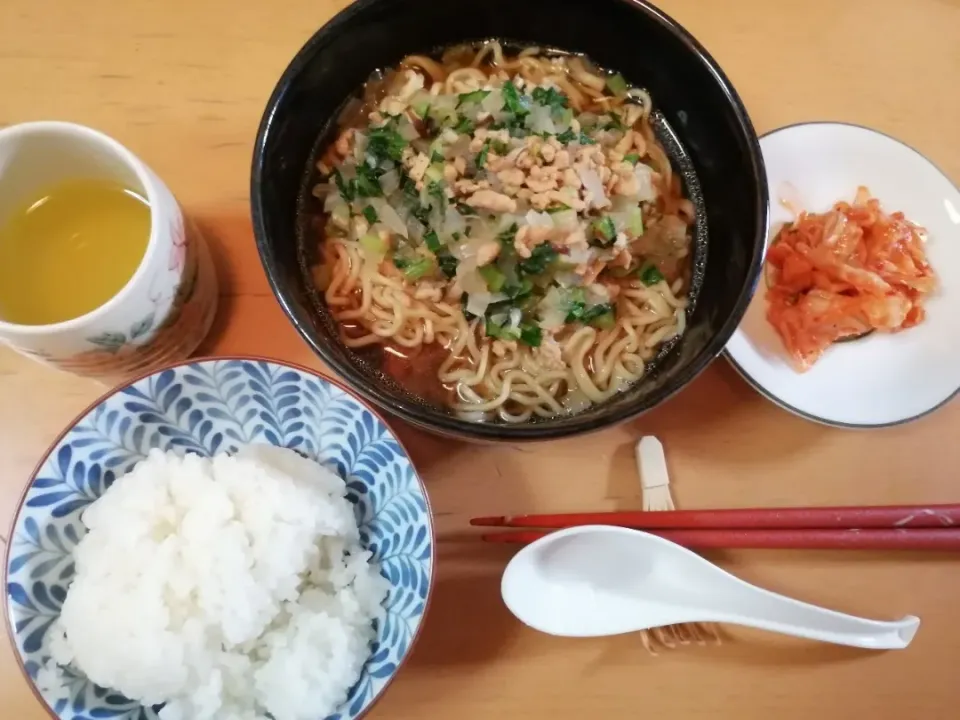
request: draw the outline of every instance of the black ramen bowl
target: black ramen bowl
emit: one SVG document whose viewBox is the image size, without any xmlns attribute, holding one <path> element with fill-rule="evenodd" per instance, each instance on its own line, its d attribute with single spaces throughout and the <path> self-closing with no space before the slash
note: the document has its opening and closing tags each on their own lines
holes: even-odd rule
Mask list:
<svg viewBox="0 0 960 720">
<path fill-rule="evenodd" d="M 273 291 L 293 324 L 318 355 L 360 395 L 383 409 L 427 430 L 470 439 L 529 440 L 557 438 L 600 429 L 630 419 L 657 406 L 686 385 L 721 352 L 746 310 L 759 278 L 767 223 L 768 201 L 762 157 L 754 128 L 736 91 L 706 50 L 680 26 L 651 5 L 632 0 L 359 0 L 337 15 L 308 41 L 284 72 L 268 103 L 257 135 L 252 172 L 252 213 L 257 245 Z M 699 181 L 697 236 L 706 242 L 698 259 L 703 278 L 684 335 L 638 383 L 606 402 L 575 414 L 517 424 L 470 422 L 413 395 L 345 347 L 306 270 L 304 243 L 316 243 L 303 222 L 303 198 L 319 138 L 330 137 L 338 111 L 376 69 L 396 65 L 405 55 L 494 37 L 514 45 L 534 45 L 584 53 L 600 66 L 621 72 L 630 83 L 648 89 L 669 133 L 675 135 Z"/>
</svg>

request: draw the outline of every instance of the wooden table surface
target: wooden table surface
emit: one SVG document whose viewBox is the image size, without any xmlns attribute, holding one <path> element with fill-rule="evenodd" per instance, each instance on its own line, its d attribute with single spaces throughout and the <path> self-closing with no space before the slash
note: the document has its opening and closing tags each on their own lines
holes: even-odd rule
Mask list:
<svg viewBox="0 0 960 720">
<path fill-rule="evenodd" d="M 910 650 L 876 654 L 734 630 L 723 647 L 685 648 L 650 658 L 635 637 L 572 641 L 539 635 L 516 622 L 499 601 L 499 575 L 511 551 L 462 539 L 470 515 L 637 507 L 640 499 L 632 448 L 640 434 L 655 433 L 665 444 L 679 506 L 698 507 L 950 502 L 960 500 L 960 402 L 908 426 L 864 433 L 821 428 L 780 411 L 751 390 L 720 360 L 674 400 L 632 424 L 581 439 L 531 446 L 481 447 L 442 441 L 394 422 L 429 487 L 439 531 L 439 571 L 433 605 L 415 655 L 370 718 L 643 718 L 777 720 L 957 717 L 960 569 L 954 557 L 922 554 L 727 552 L 711 557 L 750 581 L 845 611 L 884 619 L 916 613 L 924 622 Z M 254 135 L 264 104 L 283 68 L 311 33 L 347 3 L 343 0 L 286 0 L 275 2 L 108 0 L 4 0 L 0 5 L 0 125 L 35 119 L 66 119 L 98 127 L 130 147 L 165 180 L 212 240 L 222 280 L 221 315 L 203 351 L 208 354 L 264 354 L 320 368 L 271 295 L 256 255 L 248 207 L 248 177 Z M 662 0 L 661 5 L 704 43 L 736 84 L 760 132 L 802 120 L 833 119 L 868 125 L 907 141 L 960 182 L 960 97 L 953 88 L 960 69 L 960 3 L 956 0 Z M 64 376 L 0 349 L 0 527 L 4 536 L 30 470 L 57 433 L 103 390 L 92 382 Z M 47 717 L 24 683 L 7 642 L 0 644 L 0 717 L 39 720 Z"/>
</svg>

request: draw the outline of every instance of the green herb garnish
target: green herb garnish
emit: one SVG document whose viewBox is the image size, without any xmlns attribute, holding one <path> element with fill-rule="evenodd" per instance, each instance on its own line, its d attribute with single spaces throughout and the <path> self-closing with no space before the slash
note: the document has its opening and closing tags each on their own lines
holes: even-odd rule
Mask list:
<svg viewBox="0 0 960 720">
<path fill-rule="evenodd" d="M 442 154 L 435 150 L 431 153 L 431 163 L 441 163 L 445 162 L 445 158 Z"/>
<path fill-rule="evenodd" d="M 335 169 L 333 172 L 334 180 L 340 194 L 348 202 L 352 202 L 355 197 L 355 192 L 353 184 L 345 179 L 339 169 Z"/>
<path fill-rule="evenodd" d="M 534 247 L 530 257 L 523 260 L 518 264 L 518 269 L 525 274 L 530 275 L 537 275 L 543 273 L 547 268 L 556 258 L 558 254 L 548 241 Z"/>
<path fill-rule="evenodd" d="M 579 288 L 570 293 L 565 321 L 569 323 L 579 322 L 585 324 L 592 324 L 600 318 L 608 314 L 612 317 L 614 312 L 612 304 L 607 303 L 603 303 L 590 306 L 586 304 L 584 291 Z M 601 321 L 605 323 L 609 321 Z"/>
<path fill-rule="evenodd" d="M 423 235 L 424 243 L 429 250 L 435 254 L 436 254 L 441 250 L 442 244 L 437 233 L 433 230 L 430 230 Z"/>
<path fill-rule="evenodd" d="M 458 261 L 447 248 L 442 248 L 436 255 L 437 262 L 440 269 L 448 279 L 453 278 L 456 274 Z"/>
<path fill-rule="evenodd" d="M 518 224 L 514 222 L 511 226 L 497 235 L 497 239 L 501 244 L 512 245 L 518 231 Z"/>
<path fill-rule="evenodd" d="M 635 153 L 629 153 L 624 156 L 624 161 L 629 163 L 635 165 L 639 162 L 640 158 L 639 154 Z"/>
<path fill-rule="evenodd" d="M 467 116 L 461 116 L 456 124 L 452 129 L 459 134 L 465 134 L 469 135 L 474 132 L 475 126 L 473 122 Z"/>
<path fill-rule="evenodd" d="M 577 141 L 582 145 L 587 145 L 596 144 L 596 141 L 591 138 L 582 130 L 578 135 L 573 132 L 571 128 L 556 136 L 558 143 L 567 144 Z"/>
<path fill-rule="evenodd" d="M 533 289 L 533 282 L 528 278 L 523 278 L 518 282 L 506 282 L 502 288 L 502 292 L 507 295 L 509 301 L 517 301 L 522 300 L 530 295 Z"/>
<path fill-rule="evenodd" d="M 365 218 L 370 225 L 374 224 L 378 222 L 379 218 L 377 213 L 374 207 L 370 206 L 366 206 L 363 210 L 362 213 Z"/>
<path fill-rule="evenodd" d="M 542 329 L 537 325 L 525 323 L 521 323 L 520 328 L 520 341 L 531 347 L 539 347 L 542 342 Z"/>
<path fill-rule="evenodd" d="M 489 152 L 491 144 L 490 140 L 484 141 L 484 143 L 480 151 L 476 157 L 476 165 L 477 169 L 482 169 L 486 162 L 487 156 Z"/>
<path fill-rule="evenodd" d="M 367 152 L 379 160 L 388 159 L 400 162 L 404 151 L 408 144 L 406 140 L 395 130 L 392 122 L 382 126 L 368 130 L 368 139 Z"/>
<path fill-rule="evenodd" d="M 428 257 L 407 258 L 400 255 L 394 255 L 393 260 L 394 266 L 401 270 L 408 280 L 416 280 L 420 279 L 432 269 L 433 264 Z"/>
<path fill-rule="evenodd" d="M 664 280 L 664 276 L 658 268 L 651 264 L 645 264 L 638 272 L 638 276 L 645 286 L 649 286 L 654 285 Z"/>
<path fill-rule="evenodd" d="M 485 325 L 486 336 L 508 341 L 520 339 L 520 332 L 519 328 L 512 328 L 496 323 L 493 319 L 487 318 Z"/>
<path fill-rule="evenodd" d="M 603 217 L 594 221 L 592 225 L 592 229 L 595 240 L 602 246 L 606 246 L 612 243 L 616 236 L 616 229 L 612 219 L 608 216 Z"/>
<path fill-rule="evenodd" d="M 384 195 L 378 179 L 381 172 L 364 163 L 357 166 L 357 176 L 354 182 L 355 194 L 360 197 L 379 197 Z"/>
<path fill-rule="evenodd" d="M 597 315 L 589 320 L 589 322 L 592 326 L 602 330 L 608 330 L 613 328 L 616 323 L 616 316 L 611 306 L 607 305 L 602 305 L 598 306 L 593 306 L 599 308 L 609 308 L 609 309 Z"/>
<path fill-rule="evenodd" d="M 457 105 L 458 109 L 462 104 L 473 103 L 479 103 L 491 93 L 487 90 L 480 89 L 467 93 L 459 94 Z"/>
<path fill-rule="evenodd" d="M 461 215 L 466 216 L 474 216 L 478 214 L 476 210 L 470 206 L 463 202 L 459 201 L 456 204 L 456 208 Z"/>
<path fill-rule="evenodd" d="M 552 87 L 548 88 L 537 87 L 533 90 L 532 97 L 534 101 L 553 110 L 561 111 L 568 106 L 568 99 L 563 93 Z"/>
<path fill-rule="evenodd" d="M 504 83 L 501 89 L 502 95 L 504 99 L 503 109 L 518 118 L 527 115 L 529 111 L 520 94 L 516 86 L 509 80 Z"/>
<path fill-rule="evenodd" d="M 490 264 L 478 268 L 479 273 L 486 283 L 489 291 L 493 293 L 499 292 L 503 287 L 506 280 L 504 273 L 497 268 L 496 265 Z"/>
</svg>

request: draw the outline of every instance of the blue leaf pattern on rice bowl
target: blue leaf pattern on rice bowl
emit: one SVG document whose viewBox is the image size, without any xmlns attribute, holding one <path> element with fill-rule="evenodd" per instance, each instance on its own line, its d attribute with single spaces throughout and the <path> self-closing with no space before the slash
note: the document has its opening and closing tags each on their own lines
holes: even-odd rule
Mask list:
<svg viewBox="0 0 960 720">
<path fill-rule="evenodd" d="M 208 456 L 252 443 L 267 443 L 293 449 L 336 471 L 347 483 L 349 500 L 354 504 L 363 544 L 372 553 L 391 585 L 370 657 L 343 707 L 329 720 L 350 720 L 362 714 L 391 679 L 411 645 L 424 616 L 433 572 L 433 537 L 428 502 L 412 464 L 392 432 L 358 400 L 334 384 L 298 369 L 259 360 L 201 361 L 169 369 L 140 380 L 108 396 L 71 427 L 46 458 L 26 494 L 13 528 L 7 566 L 7 605 L 15 646 L 32 680 L 48 658 L 43 639 L 59 612 L 75 570 L 70 554 L 84 533 L 80 513 L 153 448 L 174 449 Z M 73 670 L 63 673 L 67 699 L 43 698 L 58 716 L 67 720 L 111 719 L 124 720 L 156 720 L 158 708 L 148 708 L 94 684 Z"/>
</svg>

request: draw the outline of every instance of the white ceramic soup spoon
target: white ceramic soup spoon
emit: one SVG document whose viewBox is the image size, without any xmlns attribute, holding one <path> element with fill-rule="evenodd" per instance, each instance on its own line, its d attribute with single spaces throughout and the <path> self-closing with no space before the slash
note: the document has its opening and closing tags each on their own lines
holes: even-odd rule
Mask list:
<svg viewBox="0 0 960 720">
<path fill-rule="evenodd" d="M 821 641 L 877 650 L 906 648 L 916 634 L 920 619 L 912 615 L 893 622 L 868 620 L 811 605 L 748 584 L 679 545 L 641 531 L 609 526 L 582 526 L 554 532 L 522 549 L 509 563 L 503 575 L 501 589 L 504 602 L 517 618 L 532 628 L 555 636 L 592 637 L 620 634 L 681 623 L 712 622 L 736 624 Z"/>
</svg>

